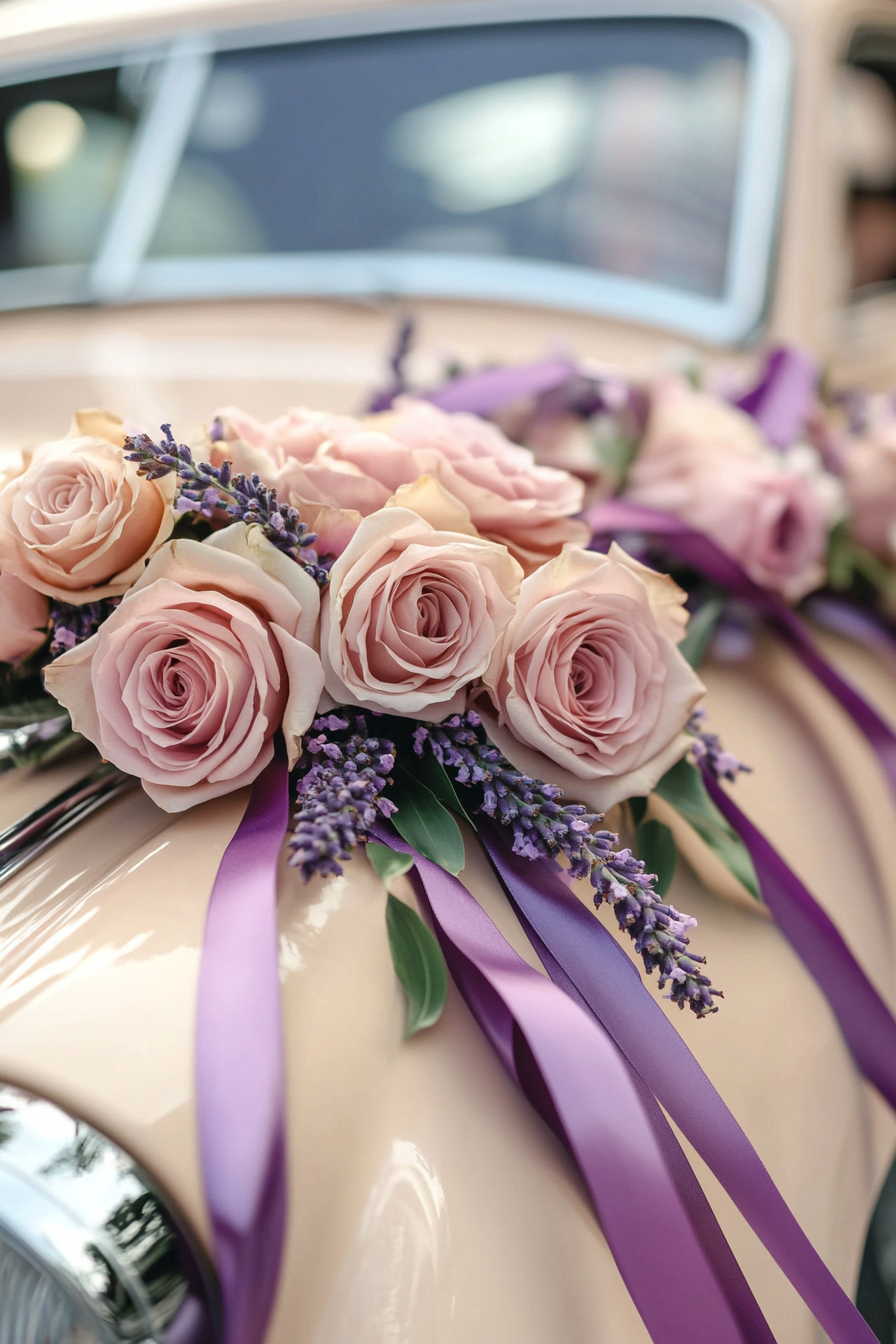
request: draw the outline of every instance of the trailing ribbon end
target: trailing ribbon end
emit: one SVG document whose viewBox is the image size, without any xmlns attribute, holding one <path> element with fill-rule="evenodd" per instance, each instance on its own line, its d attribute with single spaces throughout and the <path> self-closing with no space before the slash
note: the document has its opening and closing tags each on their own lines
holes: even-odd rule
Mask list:
<svg viewBox="0 0 896 1344">
<path fill-rule="evenodd" d="M 290 814 L 286 757 L 278 752 L 255 782 L 247 810 L 221 861 L 209 902 L 200 966 L 196 1031 L 196 1077 L 201 1166 L 224 1307 L 225 1344 L 263 1344 L 275 1299 L 285 1236 L 287 1199 L 282 1021 L 280 1012 L 276 913 L 277 867 Z"/>
</svg>

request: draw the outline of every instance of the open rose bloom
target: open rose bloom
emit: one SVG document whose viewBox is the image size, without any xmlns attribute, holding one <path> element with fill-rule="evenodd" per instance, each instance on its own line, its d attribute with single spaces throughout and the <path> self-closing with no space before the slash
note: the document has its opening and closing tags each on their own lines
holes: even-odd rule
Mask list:
<svg viewBox="0 0 896 1344">
<path fill-rule="evenodd" d="M 488 722 L 488 732 L 512 762 L 528 774 L 560 784 L 564 791 L 601 811 L 626 798 L 647 793 L 690 746 L 682 730 L 705 689 L 677 648 L 686 626 L 685 595 L 669 578 L 646 568 L 613 543 L 607 556 L 571 548 L 523 582 L 516 613 L 497 645 L 484 680 L 497 720 Z"/>
<path fill-rule="evenodd" d="M 94 636 L 50 664 L 45 673 L 47 688 L 71 713 L 73 726 L 96 744 L 106 759 L 142 779 L 146 791 L 164 809 L 176 812 L 254 781 L 274 753 L 274 736 L 282 730 L 292 765 L 298 756 L 300 739 L 313 718 L 323 685 L 321 662 L 313 647 L 319 610 L 319 588 L 298 565 L 280 553 L 256 530 L 239 523 L 201 544 L 187 540 L 171 543 L 157 552 L 126 597 Z"/>
</svg>

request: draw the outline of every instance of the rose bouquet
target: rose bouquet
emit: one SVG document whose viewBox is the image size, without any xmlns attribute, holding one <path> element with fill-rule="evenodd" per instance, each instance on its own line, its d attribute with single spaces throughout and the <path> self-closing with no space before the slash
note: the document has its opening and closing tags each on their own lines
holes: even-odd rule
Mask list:
<svg viewBox="0 0 896 1344">
<path fill-rule="evenodd" d="M 163 809 L 175 813 L 251 785 L 248 811 L 222 861 L 210 904 L 197 1011 L 197 1081 L 203 1169 L 222 1276 L 228 1341 L 260 1342 L 275 1291 L 285 1209 L 274 915 L 277 861 L 284 844 L 305 881 L 341 873 L 361 845 L 386 886 L 411 868 L 427 922 L 392 893 L 386 906 L 390 950 L 409 1001 L 408 1034 L 438 1021 L 450 974 L 510 1075 L 574 1154 L 631 1293 L 655 1340 L 672 1340 L 696 1291 L 710 1336 L 733 1343 L 772 1337 L 711 1213 L 694 1215 L 702 1197 L 661 1105 L 706 1157 L 836 1342 L 864 1338 L 862 1324 L 801 1233 L 747 1140 L 625 958 L 579 897 L 607 905 L 668 998 L 701 1018 L 715 1012 L 718 994 L 688 942 L 692 921 L 665 900 L 677 860 L 673 834 L 648 801 L 659 796 L 758 899 L 760 891 L 828 995 L 861 1067 L 896 1105 L 896 1023 L 811 896 L 721 788 L 743 768 L 706 729 L 697 665 L 719 612 L 727 556 L 741 603 L 758 592 L 794 602 L 821 579 L 824 531 L 841 507 L 828 470 L 802 452 L 773 467 L 756 419 L 707 400 L 703 439 L 691 426 L 687 389 L 655 393 L 649 430 L 643 431 L 644 393 L 608 376 L 539 367 L 521 380 L 500 370 L 452 384 L 434 399 L 402 397 L 360 419 L 298 409 L 267 425 L 227 407 L 183 444 L 164 425 L 158 441 L 100 412 L 79 413 L 68 437 L 28 453 L 0 487 L 0 592 L 4 760 L 28 765 L 89 741 L 113 773 L 114 790 L 61 796 L 49 810 L 49 838 L 132 779 Z M 480 845 L 550 977 L 539 976 L 505 942 L 461 881 L 468 845 Z M 544 452 L 582 430 L 615 449 L 572 470 L 546 465 L 475 411 L 487 412 Z M 0 838 L 0 860 L 26 861 L 38 820 Z M 258 1152 L 254 1178 L 234 1196 L 230 1172 L 244 1149 Z M 735 477 L 719 470 L 714 444 L 729 429 Z M 691 593 L 655 566 L 659 543 Z M 600 501 L 613 483 L 624 491 L 616 517 Z M 879 1039 L 862 1044 L 870 1013 Z M 637 457 L 625 444 L 640 426 Z M 230 992 L 237 966 L 243 995 Z"/>
</svg>

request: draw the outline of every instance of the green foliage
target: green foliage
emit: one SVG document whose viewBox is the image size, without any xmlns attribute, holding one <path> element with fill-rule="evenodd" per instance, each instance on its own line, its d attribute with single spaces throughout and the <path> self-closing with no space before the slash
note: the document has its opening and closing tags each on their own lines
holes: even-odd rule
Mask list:
<svg viewBox="0 0 896 1344">
<path fill-rule="evenodd" d="M 454 875 L 461 871 L 465 862 L 464 842 L 456 821 L 452 815 L 431 790 L 398 768 L 388 794 L 399 810 L 390 818 L 397 831 L 414 849 Z"/>
<path fill-rule="evenodd" d="M 724 819 L 709 797 L 699 770 L 688 760 L 682 759 L 657 784 L 655 792 L 678 811 L 729 870 L 757 900 L 761 899 L 758 882 L 752 861 L 744 843 Z"/>
<path fill-rule="evenodd" d="M 699 668 L 718 623 L 725 609 L 724 601 L 717 598 L 710 598 L 690 618 L 686 635 L 679 647 L 681 653 L 695 671 Z"/>
<path fill-rule="evenodd" d="M 669 827 L 657 820 L 649 819 L 638 825 L 636 835 L 636 845 L 638 857 L 645 862 L 646 871 L 655 875 L 655 889 L 660 896 L 665 897 L 673 880 L 677 859 L 677 850 L 673 834 Z"/>
<path fill-rule="evenodd" d="M 438 942 L 416 912 L 408 905 L 389 894 L 387 899 L 386 920 L 391 954 L 396 973 L 408 999 L 408 1013 L 405 1034 L 406 1038 L 437 1022 L 443 1010 L 447 995 L 447 969 Z"/>
</svg>

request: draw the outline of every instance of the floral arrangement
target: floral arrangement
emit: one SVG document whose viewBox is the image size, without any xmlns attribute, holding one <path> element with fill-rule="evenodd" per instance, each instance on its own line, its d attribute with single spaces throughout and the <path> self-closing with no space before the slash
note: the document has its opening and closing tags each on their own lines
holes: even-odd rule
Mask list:
<svg viewBox="0 0 896 1344">
<path fill-rule="evenodd" d="M 338 872 L 380 819 L 452 873 L 464 867 L 464 844 L 458 823 L 488 816 L 509 829 L 515 854 L 564 865 L 569 879 L 589 879 L 596 904 L 609 902 L 644 963 L 675 1002 L 701 1016 L 716 1010 L 714 989 L 687 939 L 693 921 L 663 901 L 675 865 L 671 831 L 644 813 L 650 790 L 696 794 L 724 854 L 751 885 L 750 862 L 703 792 L 696 757 L 729 778 L 740 768 L 704 731 L 697 705 L 705 690 L 682 649 L 688 622 L 684 590 L 613 543 L 605 552 L 588 551 L 582 482 L 565 470 L 536 464 L 532 453 L 483 420 L 411 399 L 361 420 L 296 409 L 269 426 L 229 408 L 182 445 L 165 425 L 157 441 L 102 412 L 79 413 L 68 436 L 29 453 L 0 489 L 0 560 L 6 727 L 16 763 L 47 760 L 85 738 L 164 809 L 176 812 L 250 784 L 261 774 L 282 738 L 295 782 L 295 815 L 287 846 L 304 879 Z M 398 934 L 391 945 L 415 1015 L 419 982 L 441 957 L 425 926 L 390 897 L 390 917 L 411 925 L 413 956 L 402 956 Z M 633 799 L 626 817 L 638 854 L 599 824 L 608 809 Z"/>
<path fill-rule="evenodd" d="M 667 1112 L 721 1180 L 836 1344 L 872 1337 L 799 1228 L 742 1131 L 612 939 L 571 890 L 587 882 L 595 906 L 606 904 L 669 999 L 705 1018 L 720 996 L 688 941 L 694 921 L 666 901 L 676 862 L 675 837 L 649 801 L 660 797 L 772 913 L 823 989 L 861 1070 L 896 1108 L 896 1022 L 822 909 L 721 786 L 745 769 L 708 729 L 698 668 L 710 642 L 717 656 L 746 656 L 761 622 L 781 631 L 877 749 L 896 791 L 896 736 L 819 655 L 794 607 L 813 597 L 812 615 L 844 624 L 833 596 L 848 590 L 860 637 L 879 638 L 896 606 L 896 411 L 881 398 L 822 399 L 815 367 L 795 351 L 774 351 L 755 388 L 702 390 L 683 378 L 637 386 L 614 371 L 565 361 L 461 375 L 434 392 L 408 394 L 403 334 L 392 387 L 360 419 L 297 408 L 267 425 L 230 406 L 181 444 L 166 424 L 157 440 L 102 411 L 79 412 L 67 437 L 30 451 L 0 485 L 0 767 L 46 762 L 89 741 L 116 774 L 111 788 L 87 781 L 49 804 L 50 839 L 133 780 L 162 808 L 175 813 L 252 785 L 249 807 L 222 861 L 209 904 L 197 1007 L 197 1099 L 202 1167 L 222 1282 L 226 1342 L 262 1341 L 275 1294 L 286 1206 L 275 916 L 277 858 L 283 847 L 305 881 L 340 873 L 361 844 L 385 886 L 412 867 L 427 922 L 390 893 L 386 913 L 391 953 L 409 1001 L 408 1035 L 438 1020 L 450 974 L 509 1074 L 574 1155 L 631 1294 L 654 1340 L 673 1341 L 694 1300 L 713 1339 L 772 1339 L 767 1326 L 665 1117 Z M 511 949 L 459 879 L 472 835 L 480 843 L 548 974 L 543 978 Z M 8 831 L 3 844 L 16 864 L 28 853 Z M 231 1179 L 252 1151 L 252 1180 Z M 236 1036 L 275 1048 L 231 1050 Z M 243 995 L 234 1001 L 232 972 L 239 961 Z"/>
</svg>

